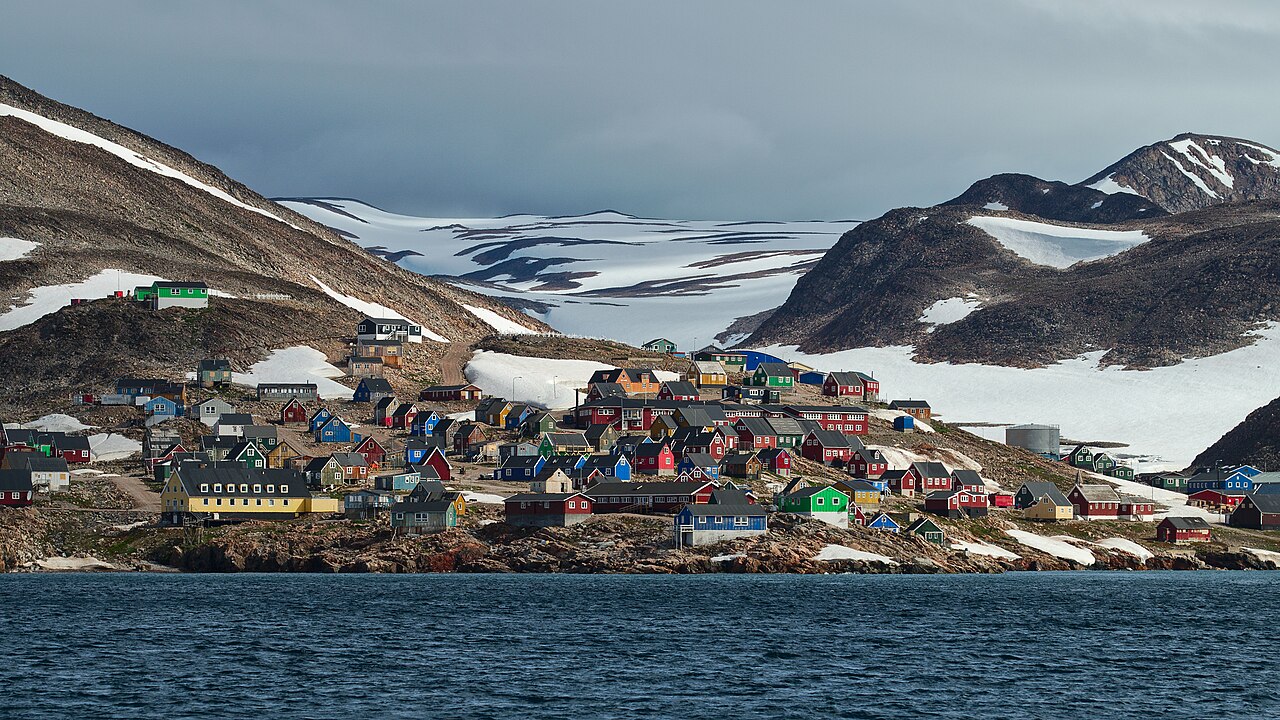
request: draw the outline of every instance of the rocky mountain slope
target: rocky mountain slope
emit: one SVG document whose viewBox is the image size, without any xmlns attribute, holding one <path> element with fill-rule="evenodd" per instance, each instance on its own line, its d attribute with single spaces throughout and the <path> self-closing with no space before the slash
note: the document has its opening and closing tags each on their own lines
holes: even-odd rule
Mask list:
<svg viewBox="0 0 1280 720">
<path fill-rule="evenodd" d="M 371 303 L 423 324 L 437 338 L 413 349 L 421 366 L 443 352 L 448 341 L 468 343 L 493 332 L 492 326 L 463 305 L 481 308 L 537 331 L 548 327 L 489 299 L 410 272 L 370 254 L 329 229 L 267 199 L 177 149 L 88 113 L 49 99 L 0 76 L 0 245 L 0 291 L 14 307 L 0 313 L 0 412 L 28 411 L 77 389 L 95 391 L 126 372 L 178 376 L 200 358 L 214 353 L 229 356 L 238 370 L 276 348 L 307 343 L 340 356 L 341 342 Z M 216 294 L 207 311 L 176 310 L 154 313 L 121 301 L 100 300 L 72 308 L 66 306 L 70 297 L 97 298 L 154 279 L 206 281 Z"/>
<path fill-rule="evenodd" d="M 1222 436 L 1219 440 L 1199 454 L 1191 463 L 1191 467 L 1215 467 L 1220 465 L 1226 467 L 1247 464 L 1269 471 L 1280 470 L 1280 397 L 1251 413 L 1238 425 Z"/>
<path fill-rule="evenodd" d="M 1171 213 L 1200 209 L 1220 204 L 1280 197 L 1280 153 L 1261 144 L 1235 138 L 1184 133 L 1170 140 L 1152 144 L 1138 149 L 1079 184 L 1108 193 L 1132 193 L 1147 199 Z"/>
<path fill-rule="evenodd" d="M 933 208 L 901 208 L 851 230 L 799 282 L 789 298 L 747 342 L 759 345 L 795 345 L 811 353 L 866 346 L 913 345 L 920 360 L 1035 366 L 1106 349 L 1101 363 L 1141 367 L 1175 364 L 1185 357 L 1213 355 L 1253 341 L 1246 333 L 1265 321 L 1280 321 L 1280 203 L 1274 199 L 1218 205 L 1172 215 L 1140 197 L 1038 180 L 1027 176 L 1003 175 L 976 184 L 958 198 Z M 1214 156 L 1204 163 L 1233 169 L 1236 186 L 1264 194 L 1273 173 L 1270 165 Z M 927 322 L 938 303 L 962 303 L 966 309 L 939 322 Z M 1246 147 L 1202 138 L 1189 147 Z M 1261 157 L 1271 150 L 1247 144 Z"/>
</svg>

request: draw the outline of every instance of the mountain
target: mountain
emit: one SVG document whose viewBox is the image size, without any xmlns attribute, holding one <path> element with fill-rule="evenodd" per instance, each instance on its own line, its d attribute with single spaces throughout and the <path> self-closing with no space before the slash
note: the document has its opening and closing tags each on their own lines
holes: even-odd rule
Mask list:
<svg viewBox="0 0 1280 720">
<path fill-rule="evenodd" d="M 279 203 L 405 267 L 500 299 L 568 333 L 608 337 L 638 344 L 664 335 L 683 347 L 744 338 L 761 318 L 778 305 L 798 280 L 854 222 L 783 222 L 683 221 L 643 218 L 612 211 L 573 216 L 516 215 L 497 218 L 421 218 L 387 212 L 356 200 L 339 198 L 280 198 Z"/>
<path fill-rule="evenodd" d="M 397 313 L 424 324 L 429 337 L 466 344 L 494 331 L 483 315 L 542 331 L 548 327 L 485 297 L 406 271 L 369 253 L 325 227 L 268 200 L 180 150 L 76 108 L 49 99 L 9 79 L 0 77 L 0 202 L 0 290 L 14 306 L 0 313 L 0 382 L 6 389 L 0 411 L 28 413 L 39 404 L 63 400 L 71 390 L 97 392 L 123 374 L 179 376 L 203 356 L 227 355 L 239 371 L 278 348 L 308 344 L 336 358 L 363 312 Z M 205 281 L 215 293 L 208 310 L 152 312 L 131 303 L 104 300 L 68 307 L 71 298 L 97 298 L 157 279 Z M 432 341 L 413 347 L 410 366 L 429 375 L 450 343 Z"/>
<path fill-rule="evenodd" d="M 1280 197 L 1280 153 L 1261 144 L 1235 138 L 1184 133 L 1171 139 L 1142 147 L 1084 181 L 1080 185 L 1110 193 L 1132 193 L 1147 199 L 1171 213 L 1200 209 L 1220 204 Z"/>
<path fill-rule="evenodd" d="M 1280 469 L 1280 397 L 1250 413 L 1246 418 L 1197 456 L 1191 463 L 1191 467 L 1227 467 L 1247 464 L 1269 471 Z"/>
</svg>

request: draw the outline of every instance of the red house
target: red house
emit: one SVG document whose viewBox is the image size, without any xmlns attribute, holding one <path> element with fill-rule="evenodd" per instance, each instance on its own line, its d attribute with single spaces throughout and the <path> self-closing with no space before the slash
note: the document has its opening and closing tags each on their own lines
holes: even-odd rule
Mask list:
<svg viewBox="0 0 1280 720">
<path fill-rule="evenodd" d="M 807 459 L 826 464 L 832 464 L 836 463 L 845 464 L 851 460 L 855 451 L 844 434 L 836 431 L 828 430 L 813 430 L 806 436 L 801 445 L 801 456 Z"/>
<path fill-rule="evenodd" d="M 690 382 L 686 381 L 667 381 L 662 383 L 657 395 L 657 398 L 661 400 L 694 401 L 700 399 L 700 394 L 696 387 Z"/>
<path fill-rule="evenodd" d="M 762 418 L 748 418 L 744 417 L 737 420 L 733 427 L 738 437 L 740 450 L 759 450 L 777 447 L 778 438 L 775 432 L 768 422 Z"/>
<path fill-rule="evenodd" d="M 595 514 L 623 512 L 676 512 L 685 504 L 707 504 L 716 486 L 711 482 L 641 482 L 601 482 L 584 491 L 593 501 L 592 509 Z"/>
<path fill-rule="evenodd" d="M 507 524 L 517 527 L 544 527 L 573 525 L 592 517 L 593 501 L 584 494 L 575 492 L 550 494 L 528 493 L 520 494 L 507 498 L 504 503 L 505 520 Z"/>
<path fill-rule="evenodd" d="M 828 374 L 823 384 L 822 395 L 832 397 L 851 397 L 859 400 L 874 401 L 878 399 L 880 389 L 878 381 L 863 373 L 857 372 L 833 372 Z"/>
<path fill-rule="evenodd" d="M 443 453 L 438 447 L 433 447 L 420 464 L 432 467 L 436 472 L 442 482 L 449 482 L 451 478 L 451 466 Z"/>
<path fill-rule="evenodd" d="M 940 462 L 914 462 L 907 471 L 914 477 L 916 487 L 919 492 L 927 495 L 933 492 L 942 491 L 948 491 L 953 488 L 952 477 Z"/>
<path fill-rule="evenodd" d="M 788 405 L 782 409 L 784 413 L 798 419 L 816 421 L 823 429 L 837 431 L 847 435 L 865 435 L 869 430 L 868 413 L 865 408 L 854 406 L 818 405 L 812 406 L 794 406 Z"/>
<path fill-rule="evenodd" d="M 1085 519 L 1118 519 L 1119 513 L 1120 497 L 1111 487 L 1104 485 L 1077 485 L 1068 493 L 1068 498 L 1075 507 L 1076 516 Z"/>
<path fill-rule="evenodd" d="M 985 483 L 976 471 L 964 469 L 956 469 L 951 472 L 952 489 L 957 489 L 972 493 L 981 494 L 985 494 L 986 490 Z"/>
<path fill-rule="evenodd" d="M 32 481 L 32 474 L 30 470 L 10 469 L 0 469 L 0 506 L 19 507 L 32 505 L 34 498 L 34 489 Z"/>
<path fill-rule="evenodd" d="M 62 435 L 55 438 L 55 449 L 67 463 L 87 463 L 91 461 L 89 441 L 87 437 Z"/>
<path fill-rule="evenodd" d="M 355 447 L 354 452 L 363 456 L 370 467 L 376 469 L 382 466 L 387 453 L 385 449 L 377 440 L 372 437 L 366 437 Z"/>
<path fill-rule="evenodd" d="M 994 508 L 1006 509 L 1014 507 L 1014 495 L 1006 492 L 995 492 L 988 495 L 990 506 Z"/>
<path fill-rule="evenodd" d="M 676 459 L 670 447 L 665 443 L 642 443 L 636 446 L 633 461 L 633 471 L 641 474 L 658 475 L 675 475 Z"/>
<path fill-rule="evenodd" d="M 889 470 L 888 462 L 881 451 L 863 448 L 853 452 L 849 461 L 849 469 L 854 477 L 868 479 L 879 479 Z"/>
<path fill-rule="evenodd" d="M 434 386 L 425 388 L 420 392 L 419 401 L 451 402 L 458 401 L 477 401 L 481 399 L 483 394 L 481 389 L 471 383 L 462 385 Z"/>
<path fill-rule="evenodd" d="M 919 481 L 916 475 L 909 470 L 886 470 L 879 476 L 879 480 L 885 483 L 887 488 L 894 493 L 906 497 L 914 497 L 919 489 Z"/>
<path fill-rule="evenodd" d="M 418 411 L 415 405 L 411 403 L 403 403 L 396 408 L 391 418 L 391 428 L 408 430 L 417 416 Z"/>
<path fill-rule="evenodd" d="M 308 413 L 301 401 L 296 398 L 292 398 L 283 407 L 280 412 L 280 423 L 287 424 L 308 423 Z"/>
<path fill-rule="evenodd" d="M 926 511 L 954 519 L 965 517 L 980 517 L 988 514 L 988 496 L 984 493 L 975 493 L 959 489 L 937 491 L 927 494 L 925 501 L 925 507 Z"/>
<path fill-rule="evenodd" d="M 1204 519 L 1197 517 L 1167 517 L 1156 528 L 1157 541 L 1178 544 L 1196 542 L 1209 542 L 1211 538 L 1211 527 Z"/>
<path fill-rule="evenodd" d="M 729 439 L 722 430 L 717 429 L 717 431 L 692 432 L 680 437 L 681 449 L 684 454 L 699 453 L 706 453 L 719 463 L 731 448 L 728 441 Z M 731 438 L 736 440 L 736 435 Z"/>
<path fill-rule="evenodd" d="M 1235 509 L 1243 500 L 1245 495 L 1242 491 L 1235 493 L 1214 489 L 1205 489 L 1189 495 L 1188 503 L 1202 507 Z"/>
<path fill-rule="evenodd" d="M 773 448 L 759 451 L 757 457 L 761 462 L 764 469 L 776 475 L 789 478 L 792 466 L 792 458 L 790 454 L 786 449 L 780 448 Z"/>
</svg>

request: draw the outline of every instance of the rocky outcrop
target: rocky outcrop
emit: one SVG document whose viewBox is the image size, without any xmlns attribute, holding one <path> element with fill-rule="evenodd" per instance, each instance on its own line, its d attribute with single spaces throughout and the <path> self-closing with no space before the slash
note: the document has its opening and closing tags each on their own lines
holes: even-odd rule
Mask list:
<svg viewBox="0 0 1280 720">
<path fill-rule="evenodd" d="M 1083 223 L 1105 224 L 1154 218 L 1168 214 L 1165 210 L 1151 201 L 1130 193 L 1107 193 L 1088 187 L 1055 181 L 1046 181 L 1029 175 L 1009 173 L 996 175 L 975 183 L 963 194 L 941 205 L 946 206 L 967 206 L 984 210 L 1009 210 L 1050 220 Z"/>
<path fill-rule="evenodd" d="M 1213 467 L 1219 465 L 1230 467 L 1246 464 L 1266 470 L 1280 469 L 1280 399 L 1276 399 L 1251 413 L 1193 460 L 1190 467 Z"/>
</svg>

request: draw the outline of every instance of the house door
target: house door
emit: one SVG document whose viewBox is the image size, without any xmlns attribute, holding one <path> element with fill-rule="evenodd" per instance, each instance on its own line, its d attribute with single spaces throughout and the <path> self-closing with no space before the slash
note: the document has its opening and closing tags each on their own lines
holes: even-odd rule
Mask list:
<svg viewBox="0 0 1280 720">
<path fill-rule="evenodd" d="M 682 530 L 680 536 L 680 547 L 691 547 L 694 543 L 694 535 L 692 530 Z"/>
</svg>

